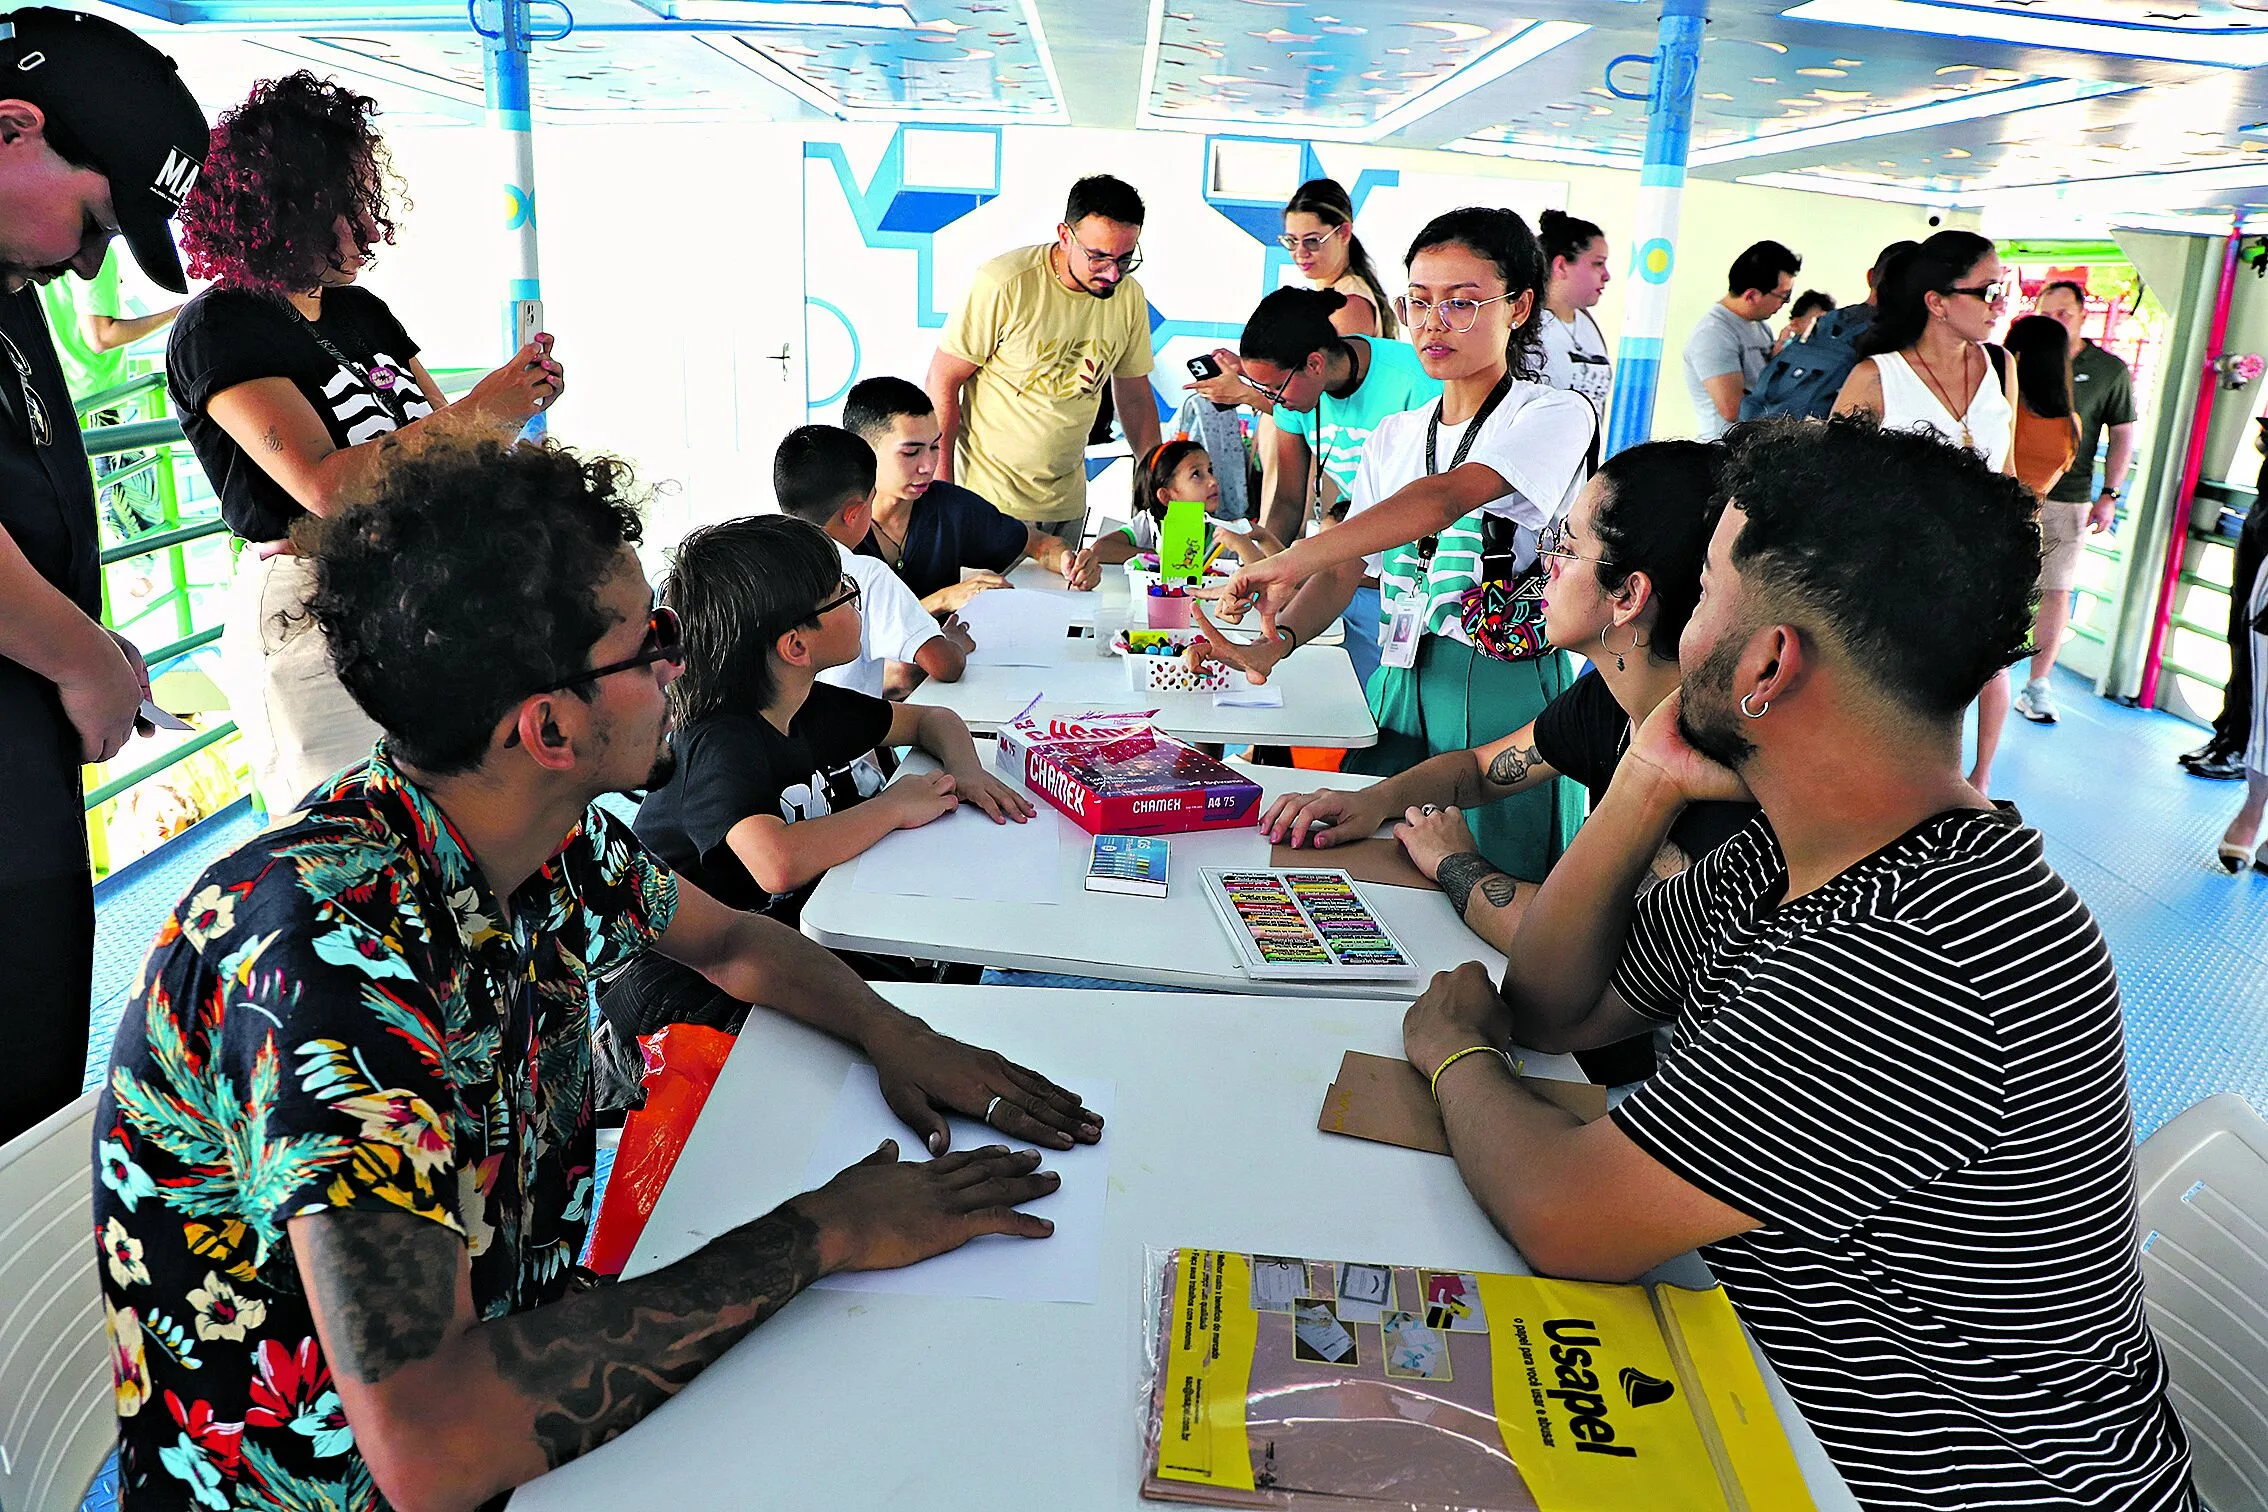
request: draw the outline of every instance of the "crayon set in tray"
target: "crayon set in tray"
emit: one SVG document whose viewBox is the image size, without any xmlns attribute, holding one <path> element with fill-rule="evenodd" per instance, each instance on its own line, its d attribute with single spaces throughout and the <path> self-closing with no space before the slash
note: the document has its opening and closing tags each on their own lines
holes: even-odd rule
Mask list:
<svg viewBox="0 0 2268 1512">
<path fill-rule="evenodd" d="M 1345 871 L 1334 869 L 1206 868 L 1202 882 L 1246 975 L 1264 979 L 1370 980 L 1407 978 L 1416 972 L 1414 961 Z"/>
</svg>

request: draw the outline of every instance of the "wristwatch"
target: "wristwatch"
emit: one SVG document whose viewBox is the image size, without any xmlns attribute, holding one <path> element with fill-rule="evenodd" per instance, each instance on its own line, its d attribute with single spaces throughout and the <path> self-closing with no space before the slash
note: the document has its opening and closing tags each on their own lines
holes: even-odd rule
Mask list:
<svg viewBox="0 0 2268 1512">
<path fill-rule="evenodd" d="M 2107 498 L 2116 502 L 2121 496 L 2121 489 L 2106 487 L 2100 491 L 2098 498 Z"/>
</svg>

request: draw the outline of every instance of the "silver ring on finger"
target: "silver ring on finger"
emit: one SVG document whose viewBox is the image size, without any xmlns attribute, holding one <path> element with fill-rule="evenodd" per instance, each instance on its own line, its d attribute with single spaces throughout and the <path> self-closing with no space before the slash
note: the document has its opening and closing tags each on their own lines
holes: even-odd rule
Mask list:
<svg viewBox="0 0 2268 1512">
<path fill-rule="evenodd" d="M 1003 1096 L 995 1095 L 988 1104 L 984 1113 L 982 1121 L 988 1125 L 992 1122 L 995 1112 L 1004 1100 Z"/>
<path fill-rule="evenodd" d="M 1421 815 L 1430 816 L 1440 812 L 1438 805 L 1429 803 L 1421 806 Z"/>
</svg>

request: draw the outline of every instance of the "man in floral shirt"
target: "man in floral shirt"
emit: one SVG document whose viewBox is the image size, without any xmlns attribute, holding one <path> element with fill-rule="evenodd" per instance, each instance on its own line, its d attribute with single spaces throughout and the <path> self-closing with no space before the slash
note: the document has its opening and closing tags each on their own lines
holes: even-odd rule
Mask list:
<svg viewBox="0 0 2268 1512">
<path fill-rule="evenodd" d="M 677 635 L 639 571 L 625 469 L 556 448 L 438 445 L 385 464 L 369 499 L 328 524 L 316 549 L 319 617 L 343 683 L 388 735 L 304 810 L 210 867 L 160 933 L 121 1028 L 98 1121 L 95 1219 L 113 1350 L 124 1498 L 129 1507 L 282 1508 L 473 1507 L 623 1431 L 824 1271 L 904 1265 L 990 1232 L 1043 1237 L 1049 1226 L 1013 1209 L 1054 1186 L 1036 1151 L 944 1153 L 944 1109 L 984 1116 L 1003 1132 L 1059 1148 L 1100 1137 L 1099 1120 L 1043 1077 L 940 1035 L 879 1000 L 829 954 L 769 920 L 728 910 L 660 867 L 592 798 L 659 780 Z M 593 1161 L 587 980 L 649 947 L 868 1051 L 894 1108 L 941 1158 L 900 1164 L 894 1146 L 661 1272 L 613 1287 L 580 1288 L 572 1270 L 590 1218 Z"/>
</svg>

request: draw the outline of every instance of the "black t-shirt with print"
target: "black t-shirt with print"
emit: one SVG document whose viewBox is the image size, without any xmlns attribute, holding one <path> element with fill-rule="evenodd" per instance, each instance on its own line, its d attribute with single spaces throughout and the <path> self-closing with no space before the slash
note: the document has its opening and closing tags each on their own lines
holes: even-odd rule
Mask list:
<svg viewBox="0 0 2268 1512">
<path fill-rule="evenodd" d="M 1543 760 L 1587 789 L 1594 810 L 1603 800 L 1632 732 L 1631 721 L 1595 668 L 1588 669 L 1534 719 L 1535 747 Z M 1701 802 L 1688 805 L 1673 823 L 1668 838 L 1691 860 L 1706 854 L 1744 828 L 1759 810 L 1752 802 Z"/>
<path fill-rule="evenodd" d="M 919 598 L 960 582 L 963 567 L 1002 572 L 1018 560 L 1028 541 L 1028 528 L 1023 522 L 1005 515 L 979 494 L 954 483 L 938 479 L 914 500 L 907 524 L 904 558 L 894 566 L 898 575 Z M 878 534 L 871 529 L 856 551 L 889 562 Z"/>
<path fill-rule="evenodd" d="M 756 883 L 726 842 L 732 828 L 750 816 L 775 814 L 787 823 L 825 816 L 871 797 L 886 782 L 892 763 L 879 748 L 888 736 L 893 708 L 886 701 L 826 683 L 816 683 L 784 735 L 758 712 L 727 712 L 696 720 L 671 735 L 677 765 L 669 782 L 646 796 L 633 826 L 639 839 L 674 870 L 729 906 L 794 921 L 812 885 L 775 897 Z"/>
<path fill-rule="evenodd" d="M 175 322 L 166 350 L 168 386 L 188 439 L 219 498 L 226 523 L 242 538 L 256 542 L 281 539 L 304 510 L 282 487 L 209 416 L 211 397 L 246 382 L 274 377 L 291 379 L 322 420 L 334 445 L 342 449 L 371 440 L 431 412 L 410 365 L 419 349 L 382 300 L 370 291 L 348 285 L 324 292 L 320 319 L 309 324 L 280 299 L 236 289 L 210 288 L 189 301 Z M 371 383 L 326 352 L 315 331 L 368 376 Z"/>
</svg>

